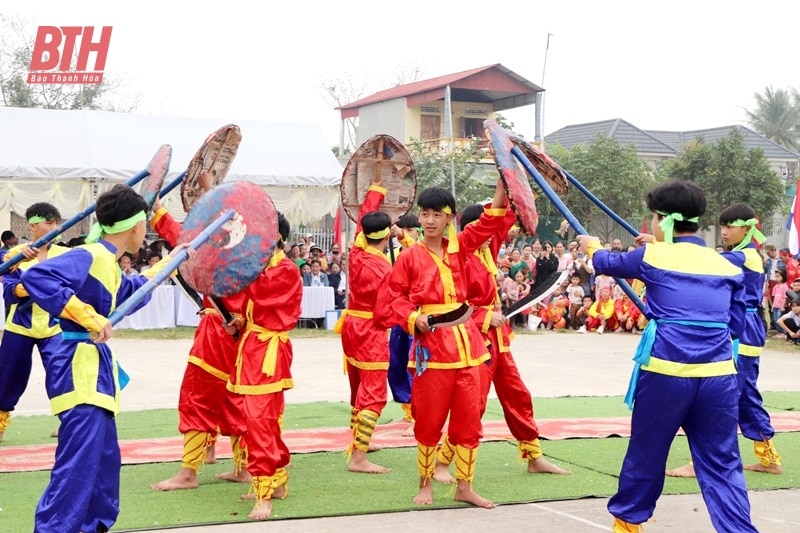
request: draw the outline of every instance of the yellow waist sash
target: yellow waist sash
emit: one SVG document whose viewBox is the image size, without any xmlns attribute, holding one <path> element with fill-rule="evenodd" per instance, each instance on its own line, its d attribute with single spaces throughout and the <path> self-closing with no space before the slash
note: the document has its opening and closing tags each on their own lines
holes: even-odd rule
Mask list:
<svg viewBox="0 0 800 533">
<path fill-rule="evenodd" d="M 277 360 L 278 347 L 280 342 L 287 342 L 289 339 L 287 332 L 270 330 L 249 322 L 245 330 L 245 336 L 253 333 L 257 334 L 257 339 L 262 342 L 268 342 L 262 367 L 262 372 L 270 377 L 275 375 Z M 239 344 L 239 360 L 242 356 L 241 351 L 244 343 Z"/>
<path fill-rule="evenodd" d="M 447 313 L 455 310 L 461 307 L 462 303 L 456 302 L 455 303 L 433 304 L 424 304 L 419 307 L 419 311 L 421 314 L 432 315 L 439 315 Z"/>
<path fill-rule="evenodd" d="M 373 319 L 373 313 L 369 311 L 354 310 L 346 309 L 342 311 L 341 315 L 334 326 L 334 332 L 340 334 L 342 329 L 345 318 L 348 315 L 360 318 L 367 319 Z"/>
<path fill-rule="evenodd" d="M 642 365 L 640 369 L 652 372 L 672 376 L 688 378 L 696 378 L 711 377 L 736 374 L 737 372 L 733 359 L 716 362 L 695 364 L 691 363 L 679 363 L 658 358 L 651 356 L 647 365 Z"/>
</svg>

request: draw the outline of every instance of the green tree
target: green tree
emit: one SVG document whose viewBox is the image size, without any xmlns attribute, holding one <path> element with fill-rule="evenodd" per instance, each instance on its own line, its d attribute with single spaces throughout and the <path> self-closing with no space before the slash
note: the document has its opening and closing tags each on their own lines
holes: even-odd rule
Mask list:
<svg viewBox="0 0 800 533">
<path fill-rule="evenodd" d="M 21 19 L 0 15 L 0 105 L 14 107 L 72 110 L 83 109 L 128 112 L 135 110 L 138 105 L 138 95 L 131 97 L 121 97 L 117 92 L 129 83 L 107 71 L 104 75 L 104 83 L 87 85 L 81 84 L 28 84 L 26 80 L 31 60 L 34 37 L 28 28 L 29 24 Z"/>
<path fill-rule="evenodd" d="M 745 109 L 749 124 L 759 133 L 776 143 L 795 152 L 800 152 L 800 95 L 797 90 L 780 89 L 774 90 L 771 85 L 764 88 L 763 94 L 755 93 L 756 107 L 753 111 Z"/>
<path fill-rule="evenodd" d="M 549 155 L 578 180 L 602 202 L 623 219 L 640 218 L 646 214 L 646 208 L 642 199 L 643 192 L 651 188 L 656 182 L 647 164 L 638 157 L 635 145 L 622 146 L 617 140 L 600 133 L 588 144 L 575 146 L 567 150 L 557 144 L 549 148 Z M 618 232 L 618 226 L 590 200 L 573 186 L 566 197 L 562 199 L 581 224 L 591 233 L 597 234 L 601 239 L 610 240 Z"/>
<path fill-rule="evenodd" d="M 689 180 L 694 182 L 706 192 L 707 200 L 706 215 L 701 218 L 701 226 L 706 227 L 715 227 L 715 242 L 720 242 L 720 232 L 716 224 L 719 213 L 729 205 L 740 202 L 746 202 L 754 208 L 762 221 L 769 221 L 775 213 L 785 207 L 786 201 L 783 184 L 761 149 L 747 149 L 744 144 L 744 135 L 738 130 L 734 130 L 727 136 L 712 144 L 707 144 L 702 137 L 685 146 L 676 159 L 665 161 L 658 174 L 666 178 Z"/>
<path fill-rule="evenodd" d="M 417 193 L 428 187 L 437 186 L 451 190 L 451 166 L 453 171 L 456 195 L 456 204 L 459 211 L 468 205 L 482 202 L 493 195 L 494 188 L 497 178 L 497 173 L 495 165 L 481 164 L 482 153 L 479 148 L 479 144 L 476 139 L 468 148 L 461 149 L 457 148 L 451 153 L 447 151 L 428 147 L 423 143 L 417 140 L 413 140 L 413 144 L 408 148 L 414 162 L 417 176 Z"/>
</svg>

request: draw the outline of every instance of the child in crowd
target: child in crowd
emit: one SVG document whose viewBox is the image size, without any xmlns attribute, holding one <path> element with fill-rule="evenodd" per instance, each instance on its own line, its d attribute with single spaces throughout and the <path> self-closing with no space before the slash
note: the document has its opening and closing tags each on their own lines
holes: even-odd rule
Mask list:
<svg viewBox="0 0 800 533">
<path fill-rule="evenodd" d="M 577 331 L 581 324 L 576 315 L 582 304 L 583 299 L 586 295 L 583 288 L 580 283 L 580 277 L 577 273 L 573 273 L 570 279 L 570 284 L 567 289 L 567 292 L 569 300 L 569 326 Z"/>
<path fill-rule="evenodd" d="M 614 312 L 620 331 L 625 331 L 635 333 L 639 333 L 640 327 L 639 320 L 642 315 L 640 310 L 627 294 L 623 293 L 614 299 Z"/>
<path fill-rule="evenodd" d="M 586 325 L 588 330 L 592 331 L 596 330 L 598 334 L 602 334 L 607 328 L 610 331 L 615 331 L 618 325 L 614 312 L 614 302 L 611 298 L 611 288 L 603 288 L 600 292 L 600 297 L 591 307 L 588 312 L 589 316 L 586 321 Z"/>
<path fill-rule="evenodd" d="M 603 274 L 596 274 L 594 282 L 595 300 L 599 300 L 603 289 L 609 289 L 609 297 L 612 293 L 613 288 L 615 285 L 615 281 L 613 277 Z"/>
<path fill-rule="evenodd" d="M 579 324 L 578 333 L 586 333 L 587 329 L 586 322 L 587 318 L 589 317 L 588 312 L 594 302 L 590 294 L 582 298 L 582 303 L 580 308 L 576 312 L 576 319 Z"/>
<path fill-rule="evenodd" d="M 774 276 L 775 283 L 772 288 L 771 292 L 772 302 L 772 323 L 777 325 L 778 319 L 783 315 L 782 311 L 786 302 L 787 298 L 786 294 L 789 288 L 785 278 L 785 271 L 780 270 L 776 270 Z M 783 333 L 779 333 L 778 337 L 781 338 L 787 338 Z"/>
<path fill-rule="evenodd" d="M 800 301 L 795 300 L 791 302 L 791 311 L 790 311 L 779 318 L 776 322 L 777 327 L 781 330 L 785 332 L 785 337 L 787 341 L 797 344 L 800 339 Z"/>
</svg>

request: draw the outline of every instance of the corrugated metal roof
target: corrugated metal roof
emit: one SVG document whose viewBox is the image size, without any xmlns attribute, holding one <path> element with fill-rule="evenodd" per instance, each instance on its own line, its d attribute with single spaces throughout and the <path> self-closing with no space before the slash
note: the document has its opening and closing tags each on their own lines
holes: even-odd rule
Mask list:
<svg viewBox="0 0 800 533">
<path fill-rule="evenodd" d="M 461 72 L 415 82 L 380 91 L 340 107 L 342 119 L 358 116 L 358 110 L 364 106 L 404 97 L 408 99 L 409 106 L 440 99 L 444 97 L 445 88 L 449 85 L 455 94 L 458 89 L 465 99 L 468 91 L 475 98 L 467 101 L 482 101 L 493 102 L 495 111 L 531 104 L 535 101 L 535 94 L 545 90 L 500 64 L 495 64 Z"/>
<path fill-rule="evenodd" d="M 599 134 L 605 134 L 624 145 L 635 144 L 639 153 L 676 155 L 683 145 L 702 136 L 707 143 L 713 143 L 728 135 L 735 129 L 743 134 L 745 147 L 749 149 L 760 148 L 768 159 L 797 160 L 800 156 L 744 126 L 738 125 L 687 131 L 674 131 L 642 130 L 622 119 L 617 118 L 598 122 L 570 125 L 553 132 L 545 137 L 545 144 L 559 143 L 567 149 L 576 145 L 589 143 Z"/>
</svg>

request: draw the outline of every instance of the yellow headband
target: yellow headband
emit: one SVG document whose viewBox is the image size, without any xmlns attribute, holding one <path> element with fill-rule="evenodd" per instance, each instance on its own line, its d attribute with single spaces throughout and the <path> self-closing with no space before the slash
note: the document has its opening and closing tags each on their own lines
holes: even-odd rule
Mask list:
<svg viewBox="0 0 800 533">
<path fill-rule="evenodd" d="M 387 227 L 382 230 L 374 232 L 367 234 L 365 234 L 365 237 L 375 240 L 382 239 L 389 235 L 390 231 L 390 227 Z"/>
</svg>

